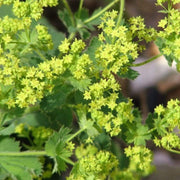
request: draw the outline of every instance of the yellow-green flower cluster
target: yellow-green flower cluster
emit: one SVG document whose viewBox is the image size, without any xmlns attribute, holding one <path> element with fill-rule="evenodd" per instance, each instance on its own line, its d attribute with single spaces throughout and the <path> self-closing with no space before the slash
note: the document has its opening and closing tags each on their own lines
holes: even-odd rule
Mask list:
<svg viewBox="0 0 180 180">
<path fill-rule="evenodd" d="M 0 0 L 0 7 L 2 4 L 6 4 L 8 5 L 12 3 L 13 3 L 13 7 L 12 9 L 15 16 L 19 18 L 28 17 L 30 17 L 36 20 L 40 19 L 40 18 L 42 15 L 43 11 L 43 7 L 46 7 L 51 6 L 49 7 L 56 6 L 58 4 L 58 0 L 42 0 L 38 1 L 34 0 L 28 0 L 24 1 L 16 0 L 3 0 L 5 1 Z"/>
<path fill-rule="evenodd" d="M 63 67 L 63 62 L 62 60 L 57 58 L 53 58 L 49 61 L 44 61 L 46 62 L 41 63 L 36 67 L 32 67 L 20 66 L 20 60 L 14 56 L 12 55 L 8 55 L 4 56 L 0 57 L 1 68 L 0 75 L 1 93 L 5 95 L 0 97 L 6 99 L 2 100 L 7 104 L 9 108 L 14 107 L 17 105 L 22 108 L 30 105 L 34 105 L 37 101 L 42 99 L 46 93 L 48 93 L 52 91 L 53 85 L 53 80 L 55 79 L 65 71 L 65 67 Z M 8 98 L 7 96 L 8 93 Z"/>
<path fill-rule="evenodd" d="M 125 148 L 125 153 L 128 158 L 129 156 L 129 161 L 130 161 L 129 165 L 128 170 L 133 172 L 133 171 L 138 173 L 139 171 L 144 176 L 148 175 L 152 170 L 152 164 L 151 166 L 152 160 L 152 152 L 148 149 L 146 147 L 140 146 L 136 146 L 132 147 L 130 146 L 127 148 Z"/>
<path fill-rule="evenodd" d="M 25 124 L 21 123 L 20 124 L 16 126 L 15 131 L 15 133 L 19 134 L 23 134 L 23 132 L 25 128 Z"/>
<path fill-rule="evenodd" d="M 57 6 L 58 4 L 58 0 L 39 0 L 39 1 L 42 5 L 44 7 L 48 7 L 48 6 L 52 7 L 53 6 Z"/>
<path fill-rule="evenodd" d="M 53 48 L 53 44 L 51 35 L 48 33 L 47 27 L 46 27 L 42 25 L 37 25 L 36 28 L 38 36 L 38 40 L 37 45 L 38 43 L 39 48 L 44 50 L 51 49 Z"/>
<path fill-rule="evenodd" d="M 154 140 L 154 144 L 155 142 L 156 146 L 163 147 L 164 149 L 171 150 L 176 149 L 180 150 L 180 139 L 178 135 L 174 133 L 170 133 L 164 136 L 160 139 L 156 138 Z"/>
<path fill-rule="evenodd" d="M 16 0 L 0 0 L 0 6 L 3 4 L 8 5 L 14 2 Z"/>
<path fill-rule="evenodd" d="M 131 122 L 134 118 L 134 117 L 132 113 L 133 105 L 131 100 L 130 99 L 128 103 L 125 102 L 117 103 L 118 96 L 119 84 L 114 80 L 116 79 L 111 79 L 105 80 L 107 79 L 102 79 L 97 83 L 95 83 L 90 86 L 89 85 L 89 90 L 85 91 L 84 95 L 84 99 L 89 100 L 90 98 L 91 102 L 89 104 L 89 112 L 91 112 L 91 118 L 101 127 L 105 128 L 106 132 L 110 133 L 111 136 L 117 136 L 121 131 L 121 124 L 122 124 L 128 121 Z M 106 114 L 104 111 L 103 113 L 103 108 L 109 110 L 106 110 Z M 116 112 L 115 114 L 112 112 Z"/>
<path fill-rule="evenodd" d="M 80 55 L 81 52 L 85 45 L 81 40 L 76 40 L 70 47 L 69 54 L 64 55 L 61 59 L 53 57 L 51 60 L 38 64 L 37 67 L 31 66 L 33 67 L 22 66 L 20 60 L 15 56 L 7 54 L 6 56 L 1 55 L 1 59 L 0 64 L 1 62 L 0 81 L 3 87 L 10 87 L 4 92 L 4 96 L 1 97 L 4 103 L 8 105 L 9 109 L 16 106 L 19 106 L 20 108 L 27 107 L 34 104 L 39 101 L 47 94 L 52 91 L 53 87 L 53 81 L 61 75 L 67 70 L 72 73 L 69 75 L 74 77 L 76 80 L 88 78 L 88 74 L 91 70 L 91 65 L 92 63 L 89 58 L 87 54 Z M 38 39 L 44 44 L 47 40 L 45 35 L 46 31 L 43 26 L 39 25 L 37 27 L 39 34 Z M 76 51 L 76 54 L 73 53 Z"/>
<path fill-rule="evenodd" d="M 102 71 L 103 78 L 104 77 L 109 77 L 111 74 L 111 72 L 115 73 L 119 72 L 123 73 L 123 71 L 124 67 L 128 65 L 129 61 L 130 58 L 135 59 L 138 55 L 137 51 L 138 49 L 137 44 L 132 42 L 131 39 L 128 34 L 128 29 L 124 26 L 116 26 L 117 12 L 115 11 L 111 11 L 113 12 L 106 12 L 103 18 L 102 19 L 102 23 L 98 26 L 100 30 L 101 28 L 103 32 L 99 35 L 99 39 L 102 43 L 98 49 L 97 50 L 95 55 L 97 63 Z"/>
<path fill-rule="evenodd" d="M 51 135 L 52 135 L 53 131 L 52 129 L 41 126 L 37 127 L 34 127 L 32 126 L 27 129 L 30 131 L 33 138 L 33 142 L 37 145 L 39 146 L 43 145 L 44 142 L 45 144 L 45 140 L 46 142 Z"/>
<path fill-rule="evenodd" d="M 172 1 L 164 0 L 157 0 L 157 3 L 155 4 L 162 6 L 164 3 L 168 1 L 169 4 L 169 2 L 172 3 L 174 5 L 178 3 L 180 3 L 180 0 L 170 0 Z"/>
<path fill-rule="evenodd" d="M 27 125 L 23 123 L 20 123 L 20 124 L 16 126 L 15 130 L 15 133 L 19 134 L 18 135 L 18 136 L 23 137 L 29 138 L 31 135 L 34 144 L 41 148 L 41 147 L 48 139 L 52 134 L 53 132 L 53 130 L 49 128 L 47 128 L 43 126 L 35 127 Z"/>
<path fill-rule="evenodd" d="M 155 113 L 159 114 L 158 115 L 158 118 L 154 120 L 157 125 L 159 121 L 164 122 L 165 125 L 166 123 L 167 130 L 166 128 L 165 134 L 172 131 L 176 128 L 179 128 L 180 130 L 180 101 L 177 99 L 173 99 L 169 101 L 168 100 L 167 106 L 166 108 L 161 105 L 160 105 L 155 108 Z"/>
<path fill-rule="evenodd" d="M 164 30 L 159 31 L 158 35 L 161 39 L 162 42 L 161 42 L 162 46 L 160 50 L 161 50 L 164 55 L 169 56 L 171 55 L 176 62 L 179 63 L 180 63 L 180 35 L 179 31 L 180 27 L 180 11 L 176 9 L 172 9 L 168 11 L 168 17 L 166 17 L 159 22 L 158 26 L 162 28 Z M 163 42 L 163 45 L 162 43 Z"/>
<path fill-rule="evenodd" d="M 157 35 L 157 33 L 155 29 L 153 28 L 146 28 L 145 24 L 144 23 L 144 19 L 142 17 L 138 16 L 139 17 L 133 17 L 129 19 L 130 27 L 129 26 L 131 36 L 134 38 L 137 37 L 139 41 L 145 40 L 146 42 L 150 42 L 154 40 L 155 40 L 155 39 Z"/>
<path fill-rule="evenodd" d="M 73 43 L 70 45 L 69 41 L 66 38 L 59 46 L 59 48 L 60 52 L 64 54 L 63 61 L 67 66 L 69 71 L 70 71 L 74 78 L 78 80 L 87 79 L 90 72 L 92 72 L 92 62 L 89 57 L 89 55 L 85 53 L 83 55 L 82 53 L 82 49 L 83 51 L 85 47 L 85 43 L 81 40 L 79 40 L 75 39 Z"/>
<path fill-rule="evenodd" d="M 7 35 L 12 35 L 16 33 L 17 33 L 17 31 L 24 29 L 29 27 L 31 23 L 31 20 L 28 18 L 24 18 L 20 20 L 20 19 L 15 18 L 11 18 L 7 16 L 6 16 L 1 19 L 0 17 L 0 33 L 1 37 L 3 35 L 9 34 Z"/>
<path fill-rule="evenodd" d="M 73 179 L 74 180 L 78 180 L 80 179 L 85 180 L 91 178 L 89 179 L 98 180 L 104 180 L 110 175 L 114 168 L 116 168 L 118 165 L 118 161 L 116 157 L 111 153 L 107 151 L 102 151 L 102 150 L 95 153 L 93 152 L 89 152 L 89 154 L 88 154 L 80 159 L 79 158 L 78 165 L 78 172 L 75 174 L 72 173 L 68 179 L 69 180 Z"/>
<path fill-rule="evenodd" d="M 82 52 L 82 49 L 83 51 L 85 47 L 85 43 L 81 40 L 79 40 L 75 38 L 75 39 L 71 45 L 70 44 L 70 43 L 66 37 L 65 39 L 59 46 L 59 51 L 63 53 L 64 54 L 68 54 L 68 53 L 76 55 L 74 54 L 78 54 Z"/>
<path fill-rule="evenodd" d="M 102 29 L 102 33 L 99 36 L 99 41 L 102 42 L 95 53 L 96 63 L 95 68 L 97 69 L 94 71 L 100 71 L 99 78 L 97 74 L 97 80 L 93 84 L 88 87 L 84 94 L 84 99 L 90 100 L 89 105 L 89 111 L 91 115 L 92 120 L 96 122 L 100 127 L 105 129 L 111 136 L 117 136 L 121 131 L 121 124 L 127 121 L 133 122 L 134 117 L 132 111 L 133 108 L 132 101 L 118 103 L 118 101 L 120 90 L 120 86 L 116 79 L 116 73 L 120 72 L 122 75 L 124 72 L 124 70 L 127 70 L 131 60 L 129 59 L 134 59 L 137 57 L 138 53 L 137 54 L 138 49 L 137 45 L 131 41 L 132 39 L 128 35 L 128 29 L 124 26 L 116 26 L 117 11 L 113 11 L 111 12 L 106 12 L 102 19 L 102 23 L 98 27 Z"/>
<path fill-rule="evenodd" d="M 170 100 L 168 103 L 166 108 L 161 105 L 155 108 L 155 113 L 157 113 L 158 117 L 154 120 L 154 124 L 159 136 L 161 137 L 155 137 L 154 141 L 157 146 L 161 146 L 167 149 L 179 148 L 180 150 L 180 137 L 179 139 L 180 131 L 179 133 L 180 125 L 180 101 L 176 99 L 177 100 Z"/>
</svg>

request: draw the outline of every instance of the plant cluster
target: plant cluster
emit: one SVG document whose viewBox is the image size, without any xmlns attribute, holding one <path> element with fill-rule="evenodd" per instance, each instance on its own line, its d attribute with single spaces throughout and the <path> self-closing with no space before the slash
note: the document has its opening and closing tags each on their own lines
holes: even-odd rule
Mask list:
<svg viewBox="0 0 180 180">
<path fill-rule="evenodd" d="M 168 102 L 166 107 L 160 105 L 155 108 L 154 113 L 150 114 L 143 124 L 140 111 L 134 107 L 132 99 L 124 97 L 121 88 L 119 78 L 135 79 L 139 74 L 130 68 L 134 66 L 141 66 L 163 55 L 165 56 L 169 64 L 176 62 L 177 70 L 180 71 L 180 33 L 180 12 L 172 7 L 180 0 L 157 0 L 156 4 L 162 6 L 162 12 L 166 14 L 165 18 L 159 21 L 158 25 L 161 29 L 157 31 L 153 28 L 146 27 L 142 17 L 133 17 L 128 20 L 123 19 L 124 0 L 113 0 L 102 9 L 98 9 L 90 16 L 88 12 L 83 6 L 83 0 L 81 0 L 77 12 L 73 13 L 67 0 L 62 0 L 62 4 L 55 0 L 28 0 L 24 1 L 16 0 L 0 0 L 0 10 L 4 8 L 9 12 L 0 18 L 0 179 L 26 180 L 50 178 L 55 173 L 69 172 L 67 179 L 87 180 L 120 179 L 124 180 L 139 179 L 152 173 L 154 169 L 152 162 L 153 154 L 146 146 L 147 141 L 153 141 L 156 146 L 180 154 L 180 101 L 176 99 Z M 69 34 L 67 37 L 50 25 L 42 15 L 45 7 L 56 6 L 60 4 L 59 17 L 67 28 Z M 155 41 L 161 53 L 137 65 L 136 60 L 145 48 L 142 44 L 142 40 L 147 43 Z M 98 36 L 90 36 L 96 25 L 98 29 Z M 112 9 L 119 2 L 119 11 Z M 120 139 L 124 145 L 116 143 Z"/>
</svg>

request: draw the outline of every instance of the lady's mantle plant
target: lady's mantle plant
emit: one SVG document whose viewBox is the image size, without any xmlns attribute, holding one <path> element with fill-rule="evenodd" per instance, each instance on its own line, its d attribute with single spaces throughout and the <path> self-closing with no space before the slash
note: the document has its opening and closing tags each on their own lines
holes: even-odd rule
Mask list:
<svg viewBox="0 0 180 180">
<path fill-rule="evenodd" d="M 70 174 L 65 178 L 70 180 L 125 179 L 140 179 L 144 176 L 148 176 L 153 170 L 152 162 L 153 154 L 146 146 L 146 141 L 151 140 L 157 146 L 176 153 L 180 153 L 180 140 L 179 136 L 180 122 L 180 101 L 176 99 L 168 102 L 166 108 L 161 105 L 156 107 L 154 113 L 149 115 L 145 123 L 143 123 L 139 110 L 135 108 L 131 99 L 123 97 L 119 78 L 135 79 L 139 74 L 130 67 L 143 65 L 164 55 L 170 65 L 175 61 L 179 72 L 180 64 L 179 58 L 180 54 L 180 12 L 172 7 L 180 0 L 158 0 L 156 4 L 162 6 L 162 12 L 166 14 L 165 18 L 160 21 L 158 25 L 162 30 L 156 31 L 155 29 L 146 27 L 142 17 L 134 17 L 124 22 L 123 18 L 124 0 L 114 0 L 102 9 L 96 11 L 89 17 L 87 10 L 83 8 L 83 0 L 80 1 L 78 12 L 73 13 L 67 1 L 63 0 L 60 5 L 59 17 L 66 26 L 69 34 L 66 38 L 62 33 L 55 30 L 42 17 L 44 7 L 58 6 L 58 0 L 28 0 L 24 1 L 16 0 L 0 0 L 1 9 L 6 8 L 12 11 L 0 19 L 0 152 L 0 179 L 12 179 L 25 180 L 50 178 L 54 172 L 61 173 L 66 170 Z M 140 45 L 142 41 L 148 42 L 155 41 L 159 47 L 161 53 L 138 65 L 135 61 L 144 47 Z M 97 37 L 91 37 L 89 32 L 93 31 L 95 25 L 99 28 L 99 33 Z M 111 7 L 119 3 L 119 13 Z M 87 38 L 91 39 L 89 44 L 84 42 Z M 178 131 L 174 131 L 177 127 Z"/>
</svg>

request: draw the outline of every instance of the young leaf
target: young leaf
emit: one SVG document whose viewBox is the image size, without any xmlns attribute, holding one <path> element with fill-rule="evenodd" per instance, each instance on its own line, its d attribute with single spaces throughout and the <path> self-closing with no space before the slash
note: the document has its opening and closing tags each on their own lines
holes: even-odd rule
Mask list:
<svg viewBox="0 0 180 180">
<path fill-rule="evenodd" d="M 91 79 L 84 79 L 78 80 L 72 77 L 69 77 L 68 79 L 72 85 L 73 86 L 77 89 L 81 91 L 82 92 L 84 92 L 91 83 Z"/>
<path fill-rule="evenodd" d="M 128 143 L 133 143 L 138 146 L 139 145 L 144 145 L 145 147 L 146 143 L 146 139 L 147 140 L 151 139 L 151 134 L 147 134 L 148 130 L 148 127 L 147 126 L 143 126 L 143 125 L 139 123 L 135 126 L 131 126 L 125 134 L 126 135 L 126 139 Z"/>
<path fill-rule="evenodd" d="M 93 137 L 91 136 L 95 136 L 99 134 L 96 128 L 94 128 L 94 122 L 90 120 L 88 120 L 86 116 L 86 112 L 85 109 L 80 109 L 82 110 L 78 110 L 77 114 L 78 112 L 79 122 L 80 120 L 79 124 L 81 129 L 86 129 L 88 136 Z"/>
<path fill-rule="evenodd" d="M 53 172 L 59 172 L 66 170 L 66 162 L 71 161 L 69 158 L 72 154 L 71 152 L 66 149 L 66 141 L 71 137 L 70 132 L 71 131 L 67 128 L 62 127 L 59 131 L 60 132 L 55 132 L 49 139 L 46 143 L 45 146 L 45 150 L 48 156 L 52 157 L 54 160 L 55 165 L 54 166 Z"/>
</svg>

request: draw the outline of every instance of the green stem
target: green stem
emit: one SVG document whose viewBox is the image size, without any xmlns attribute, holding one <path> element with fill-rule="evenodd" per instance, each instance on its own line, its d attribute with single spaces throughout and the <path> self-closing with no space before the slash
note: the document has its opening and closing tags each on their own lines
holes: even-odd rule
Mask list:
<svg viewBox="0 0 180 180">
<path fill-rule="evenodd" d="M 120 0 L 120 2 L 119 0 L 120 4 L 119 8 L 120 6 L 118 19 L 116 24 L 116 28 L 118 28 L 121 22 L 123 16 L 124 6 L 125 3 L 124 0 Z M 116 39 L 115 36 L 112 41 L 112 44 L 114 44 Z"/>
<path fill-rule="evenodd" d="M 19 156 L 17 157 L 26 156 L 42 156 L 46 155 L 46 152 L 44 151 L 26 151 L 22 152 L 0 152 L 0 156 Z"/>
<path fill-rule="evenodd" d="M 148 134 L 147 135 L 151 133 L 157 129 L 155 128 L 150 129 L 147 133 L 144 134 Z"/>
<path fill-rule="evenodd" d="M 75 137 L 86 129 L 87 128 L 83 128 L 81 129 L 71 136 L 67 141 L 68 142 L 74 138 Z"/>
<path fill-rule="evenodd" d="M 71 164 L 73 167 L 75 163 L 69 159 L 59 156 L 61 159 L 70 164 Z"/>
<path fill-rule="evenodd" d="M 73 40 L 76 35 L 76 32 L 74 32 L 70 34 L 68 40 L 70 42 Z"/>
<path fill-rule="evenodd" d="M 8 43 L 17 44 L 27 45 L 27 42 L 14 41 L 12 41 Z"/>
<path fill-rule="evenodd" d="M 80 0 L 78 12 L 78 17 L 80 17 L 81 13 L 84 0 Z"/>
<path fill-rule="evenodd" d="M 131 64 L 131 67 L 136 67 L 144 65 L 160 57 L 161 56 L 163 55 L 161 54 L 159 54 L 141 63 L 133 64 Z"/>
<path fill-rule="evenodd" d="M 102 14 L 109 9 L 120 0 L 114 0 L 113 2 L 109 4 L 98 13 L 88 19 L 84 21 L 84 24 L 86 24 L 92 21 L 98 17 Z"/>
<path fill-rule="evenodd" d="M 120 10 L 119 14 L 118 19 L 116 26 L 117 27 L 120 25 L 123 15 L 124 8 L 125 4 L 125 0 L 120 0 L 120 8 L 119 12 Z"/>
<path fill-rule="evenodd" d="M 167 150 L 174 153 L 179 154 L 180 154 L 180 151 L 172 149 L 165 148 L 167 149 L 165 150 Z"/>
<path fill-rule="evenodd" d="M 70 16 L 71 21 L 73 26 L 75 27 L 75 22 L 73 14 L 71 9 L 67 1 L 68 0 L 62 0 L 64 4 L 64 5 L 66 8 Z"/>
</svg>

